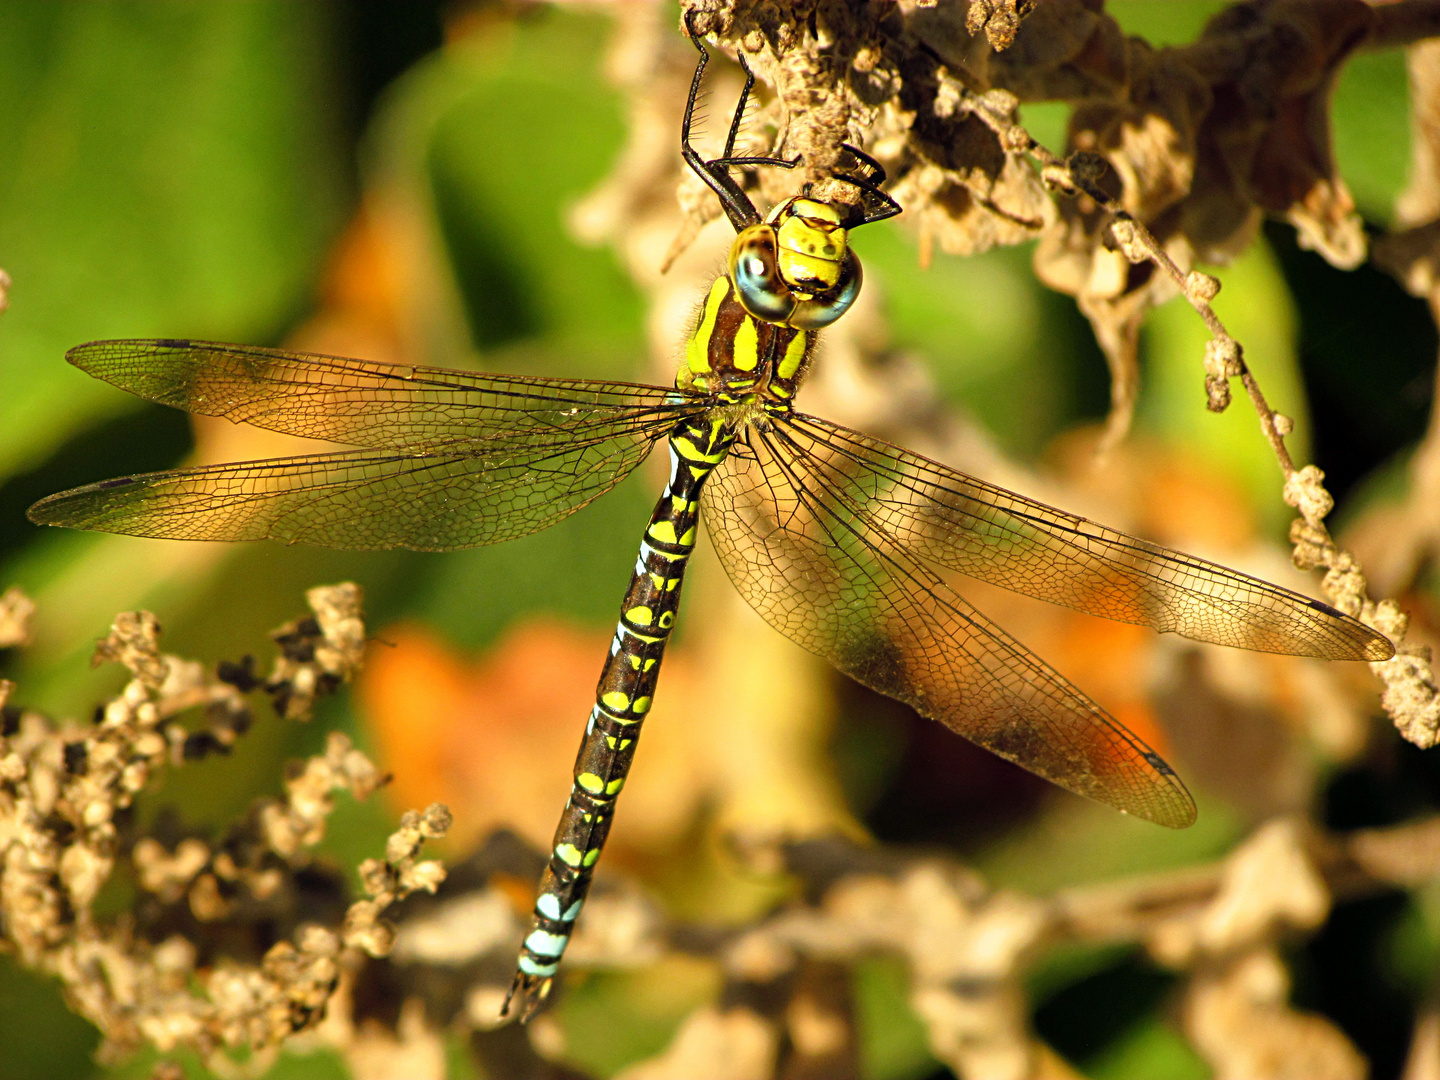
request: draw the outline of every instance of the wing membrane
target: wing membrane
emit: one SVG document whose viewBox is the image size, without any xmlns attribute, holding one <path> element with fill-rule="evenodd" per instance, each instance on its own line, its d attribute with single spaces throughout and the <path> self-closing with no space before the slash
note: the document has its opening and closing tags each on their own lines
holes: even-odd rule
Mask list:
<svg viewBox="0 0 1440 1080">
<path fill-rule="evenodd" d="M 216 416 L 285 433 L 363 447 L 420 453 L 460 449 L 457 444 L 491 441 L 512 433 L 566 433 L 582 440 L 614 423 L 626 424 L 673 409 L 674 394 L 659 387 L 613 382 L 532 378 L 395 365 L 240 345 L 184 340 L 123 340 L 94 342 L 71 349 L 66 358 L 83 371 L 143 398 L 198 414 Z"/>
<path fill-rule="evenodd" d="M 1020 496 L 869 436 L 799 413 L 782 429 L 794 450 L 827 486 L 845 491 L 855 513 L 908 554 L 1020 593 L 1109 619 L 1148 626 L 1198 640 L 1261 651 L 1340 659 L 1384 660 L 1394 653 L 1387 638 L 1323 603 L 1210 562 L 1170 550 Z"/>
<path fill-rule="evenodd" d="M 868 502 L 811 441 L 788 439 L 785 424 L 768 431 L 751 428 L 708 482 L 702 499 L 708 530 L 731 579 L 750 604 L 778 630 L 868 687 L 904 702 L 970 740 L 1071 791 L 1170 827 L 1182 827 L 1194 821 L 1194 803 L 1175 774 L 1150 748 L 1032 654 L 985 619 L 924 566 L 867 510 Z"/>
<path fill-rule="evenodd" d="M 266 539 L 344 549 L 408 548 L 418 550 L 443 550 L 495 543 L 544 529 L 608 491 L 638 465 L 674 423 L 665 415 L 611 427 L 602 435 L 579 441 L 554 435 L 542 440 L 531 436 L 466 445 L 460 453 L 405 454 L 360 450 L 157 472 L 101 482 L 50 496 L 30 508 L 30 518 L 37 523 L 169 539 L 222 540 Z"/>
</svg>

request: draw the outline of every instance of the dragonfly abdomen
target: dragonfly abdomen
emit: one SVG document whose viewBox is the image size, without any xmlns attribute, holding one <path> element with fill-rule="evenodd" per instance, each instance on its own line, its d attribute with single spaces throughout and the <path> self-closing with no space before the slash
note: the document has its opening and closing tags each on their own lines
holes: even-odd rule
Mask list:
<svg viewBox="0 0 1440 1080">
<path fill-rule="evenodd" d="M 671 475 L 647 526 L 613 640 L 597 686 L 596 698 L 576 760 L 571 795 L 562 814 L 535 905 L 531 930 L 523 943 L 512 993 L 520 992 L 526 1016 L 543 1000 L 562 957 L 588 890 L 613 818 L 616 801 L 628 775 L 644 718 L 650 709 L 664 653 L 676 616 L 685 569 L 698 535 L 700 491 L 707 477 L 728 453 L 735 437 L 720 421 L 702 418 L 681 422 L 670 435 Z"/>
</svg>

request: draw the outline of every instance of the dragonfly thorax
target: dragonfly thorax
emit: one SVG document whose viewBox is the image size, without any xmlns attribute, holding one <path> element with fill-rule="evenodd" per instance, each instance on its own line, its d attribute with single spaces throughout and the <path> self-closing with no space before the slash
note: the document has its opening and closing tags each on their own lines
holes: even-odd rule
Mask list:
<svg viewBox="0 0 1440 1080">
<path fill-rule="evenodd" d="M 685 360 L 677 375 L 676 388 L 691 395 L 713 395 L 726 402 L 754 401 L 788 407 L 806 372 L 813 349 L 815 332 L 756 318 L 739 298 L 736 286 L 729 276 L 721 276 L 712 284 L 686 344 Z"/>
<path fill-rule="evenodd" d="M 797 195 L 774 208 L 764 221 L 741 230 L 732 245 L 727 269 L 740 303 L 756 319 L 801 330 L 816 330 L 831 324 L 847 311 L 858 295 L 862 278 L 860 263 L 848 246 L 846 216 L 833 204 Z"/>
</svg>

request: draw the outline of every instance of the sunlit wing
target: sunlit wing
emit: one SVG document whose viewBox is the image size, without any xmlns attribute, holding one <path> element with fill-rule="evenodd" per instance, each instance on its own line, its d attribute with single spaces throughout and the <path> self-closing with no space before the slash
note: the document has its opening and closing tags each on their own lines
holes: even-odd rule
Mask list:
<svg viewBox="0 0 1440 1080">
<path fill-rule="evenodd" d="M 770 431 L 751 428 L 712 477 L 702 497 L 707 530 L 732 581 L 746 599 L 776 629 L 868 687 L 902 702 L 993 752 L 1073 792 L 1169 827 L 1183 827 L 1194 821 L 1195 806 L 1180 780 L 1154 751 L 1027 650 L 981 616 L 863 512 L 854 490 L 837 487 L 824 451 L 786 442 L 783 422 Z"/>
<path fill-rule="evenodd" d="M 1145 625 L 1194 639 L 1253 650 L 1337 659 L 1383 660 L 1394 654 L 1387 638 L 1323 603 L 1210 562 L 1170 550 L 1006 491 L 903 449 L 818 418 L 798 414 L 777 428 L 774 437 L 804 471 L 804 482 L 838 496 L 844 513 L 864 520 L 866 528 L 885 537 L 909 555 L 1038 599 L 1117 621 Z"/>
<path fill-rule="evenodd" d="M 92 342 L 69 350 L 67 360 L 82 370 L 139 397 L 201 415 L 215 416 L 293 435 L 364 447 L 419 453 L 462 449 L 458 444 L 489 441 L 518 432 L 564 434 L 584 440 L 618 424 L 627 428 L 652 416 L 664 417 L 675 411 L 674 393 L 663 388 L 629 383 L 533 378 L 396 365 L 240 345 L 184 340 L 119 340 Z"/>
<path fill-rule="evenodd" d="M 158 472 L 104 481 L 51 496 L 30 507 L 29 516 L 36 523 L 168 539 L 207 540 L 270 540 L 344 549 L 404 548 L 438 550 L 477 546 L 519 537 L 548 527 L 611 489 L 640 463 L 674 424 L 673 418 L 665 414 L 605 425 L 602 433 L 575 439 L 556 431 L 463 444 L 458 453 L 407 454 L 360 450 Z"/>
</svg>

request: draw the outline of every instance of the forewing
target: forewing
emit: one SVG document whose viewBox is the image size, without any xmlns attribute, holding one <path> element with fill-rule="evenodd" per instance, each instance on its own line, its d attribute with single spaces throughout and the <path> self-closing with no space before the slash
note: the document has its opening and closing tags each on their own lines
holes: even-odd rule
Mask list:
<svg viewBox="0 0 1440 1080">
<path fill-rule="evenodd" d="M 69 350 L 68 361 L 90 374 L 137 396 L 197 414 L 216 416 L 294 435 L 365 447 L 420 453 L 438 451 L 463 452 L 467 444 L 484 444 L 516 434 L 564 433 L 583 439 L 603 432 L 613 424 L 628 425 L 675 409 L 674 394 L 662 388 L 628 383 L 532 378 L 386 364 L 249 346 L 185 340 L 119 340 L 93 342 Z"/>
<path fill-rule="evenodd" d="M 1180 634 L 1193 639 L 1260 651 L 1340 659 L 1382 660 L 1394 654 L 1387 638 L 1323 603 L 1210 562 L 1161 547 L 991 485 L 906 450 L 817 418 L 796 414 L 783 432 L 820 482 L 846 490 L 857 512 L 908 554 L 1020 593 L 1098 616 Z"/>
<path fill-rule="evenodd" d="M 543 529 L 604 494 L 630 472 L 671 427 L 671 419 L 659 418 L 589 441 L 559 437 L 501 440 L 466 447 L 463 453 L 402 454 L 363 450 L 236 463 L 140 475 L 101 482 L 50 496 L 31 507 L 30 518 L 37 523 L 169 539 L 204 540 L 272 540 L 336 548 L 442 550 L 496 543 Z"/>
<path fill-rule="evenodd" d="M 1183 785 L 1158 755 L 1074 687 L 969 606 L 867 514 L 865 493 L 832 469 L 809 440 L 789 441 L 783 421 L 770 431 L 749 428 L 707 484 L 702 498 L 708 531 L 735 586 L 773 627 L 868 687 L 903 702 L 989 750 L 1069 790 L 1167 826 L 1182 827 L 1194 821 L 1194 805 Z"/>
</svg>

